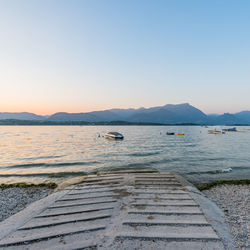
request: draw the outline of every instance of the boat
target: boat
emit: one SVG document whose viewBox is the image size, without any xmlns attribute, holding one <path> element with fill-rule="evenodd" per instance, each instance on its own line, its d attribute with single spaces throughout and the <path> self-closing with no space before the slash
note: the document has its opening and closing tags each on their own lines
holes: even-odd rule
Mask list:
<svg viewBox="0 0 250 250">
<path fill-rule="evenodd" d="M 175 135 L 175 133 L 173 132 L 168 132 L 165 134 L 170 135 Z"/>
<path fill-rule="evenodd" d="M 236 132 L 249 132 L 249 130 L 238 130 L 237 128 Z"/>
<path fill-rule="evenodd" d="M 237 131 L 236 127 L 232 127 L 234 128 L 221 129 L 224 131 L 233 132 L 237 132 Z"/>
<path fill-rule="evenodd" d="M 121 133 L 115 132 L 109 132 L 105 134 L 105 137 L 109 139 L 120 139 L 120 140 L 124 139 L 124 137 Z"/>
<path fill-rule="evenodd" d="M 185 134 L 183 133 L 177 133 L 177 135 L 183 136 Z"/>
<path fill-rule="evenodd" d="M 208 133 L 211 134 L 222 134 L 223 133 L 224 135 L 225 132 L 218 130 L 214 129 L 216 130 L 208 130 Z"/>
</svg>

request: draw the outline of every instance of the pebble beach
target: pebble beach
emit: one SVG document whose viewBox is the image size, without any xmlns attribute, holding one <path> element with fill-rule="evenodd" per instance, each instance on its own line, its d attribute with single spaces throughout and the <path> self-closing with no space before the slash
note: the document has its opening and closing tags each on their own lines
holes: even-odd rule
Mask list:
<svg viewBox="0 0 250 250">
<path fill-rule="evenodd" d="M 217 204 L 225 214 L 225 218 L 234 239 L 234 245 L 236 249 L 249 249 L 250 245 L 250 189 L 250 185 L 231 185 L 225 184 L 223 185 L 215 186 L 207 190 L 202 191 L 205 196 Z"/>
<path fill-rule="evenodd" d="M 1 189 L 0 187 L 0 222 L 6 219 L 12 215 L 22 210 L 30 204 L 35 201 L 43 198 L 53 192 L 54 191 L 50 189 L 45 187 L 30 187 L 26 188 L 16 187 L 9 187 L 11 188 Z"/>
</svg>

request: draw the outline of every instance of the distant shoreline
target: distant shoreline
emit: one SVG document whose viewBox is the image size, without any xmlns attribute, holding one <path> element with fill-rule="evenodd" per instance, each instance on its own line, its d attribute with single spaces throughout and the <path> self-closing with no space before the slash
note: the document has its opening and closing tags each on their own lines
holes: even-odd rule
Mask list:
<svg viewBox="0 0 250 250">
<path fill-rule="evenodd" d="M 23 120 L 11 119 L 7 119 L 5 120 L 0 120 L 0 126 L 250 126 L 250 124 L 209 124 L 199 123 L 201 124 L 193 123 L 179 123 L 173 124 L 155 123 L 151 123 L 131 122 L 121 121 L 101 122 L 97 122 L 75 121 L 39 121 Z"/>
</svg>

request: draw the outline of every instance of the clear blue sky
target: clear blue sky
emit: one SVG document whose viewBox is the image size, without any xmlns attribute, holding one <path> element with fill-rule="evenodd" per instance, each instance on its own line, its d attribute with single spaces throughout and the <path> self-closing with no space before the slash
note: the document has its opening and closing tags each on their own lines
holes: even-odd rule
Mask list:
<svg viewBox="0 0 250 250">
<path fill-rule="evenodd" d="M 162 0 L 83 0 L 79 1 L 73 0 L 0 0 L 0 111 L 28 111 L 43 114 L 49 114 L 59 111 L 75 112 L 97 110 L 109 108 L 147 107 L 167 104 L 188 102 L 207 113 L 237 112 L 243 110 L 250 110 L 250 1 L 246 0 Z"/>
</svg>

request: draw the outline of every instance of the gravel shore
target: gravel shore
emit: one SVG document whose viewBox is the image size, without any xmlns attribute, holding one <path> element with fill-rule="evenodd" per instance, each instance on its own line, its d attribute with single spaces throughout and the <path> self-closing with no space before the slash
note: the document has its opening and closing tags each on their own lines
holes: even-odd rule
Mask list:
<svg viewBox="0 0 250 250">
<path fill-rule="evenodd" d="M 0 187 L 0 222 L 4 220 L 10 216 L 20 211 L 25 208 L 29 204 L 46 196 L 52 192 L 54 191 L 50 189 L 45 187 L 30 187 L 26 188 L 14 187 L 10 187 L 12 188 L 1 189 Z"/>
<path fill-rule="evenodd" d="M 231 185 L 226 184 L 213 187 L 211 189 L 202 191 L 205 196 L 216 203 L 225 213 L 226 221 L 228 224 L 232 234 L 234 238 L 234 244 L 237 249 L 249 249 L 250 245 L 250 217 L 249 213 L 250 203 L 250 185 Z M 28 205 L 33 202 L 42 198 L 53 192 L 54 191 L 50 189 L 45 187 L 31 187 L 27 188 L 13 187 L 12 188 L 0 189 L 0 222 L 23 209 Z"/>
<path fill-rule="evenodd" d="M 234 238 L 234 244 L 237 249 L 249 249 L 250 245 L 250 200 L 250 185 L 231 185 L 225 184 L 221 185 L 210 188 L 212 189 L 202 191 L 205 196 L 216 203 L 224 212 L 226 218 L 226 222 L 228 223 L 230 230 Z"/>
</svg>

